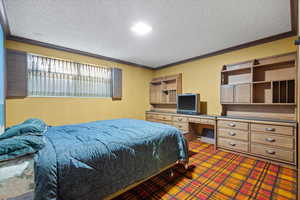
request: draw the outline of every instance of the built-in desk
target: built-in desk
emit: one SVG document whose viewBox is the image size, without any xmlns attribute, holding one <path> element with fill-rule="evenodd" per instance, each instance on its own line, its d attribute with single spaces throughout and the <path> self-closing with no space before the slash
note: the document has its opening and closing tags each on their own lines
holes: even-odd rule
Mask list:
<svg viewBox="0 0 300 200">
<path fill-rule="evenodd" d="M 147 111 L 146 114 L 146 120 L 156 122 L 172 125 L 176 127 L 181 130 L 187 140 L 190 141 L 195 139 L 199 137 L 200 135 L 196 133 L 202 132 L 203 127 L 204 128 L 209 128 L 214 130 L 215 132 L 216 128 L 216 116 L 204 115 L 191 115 L 165 112 Z M 213 139 L 205 139 L 201 138 L 204 140 L 210 143 L 211 143 L 215 144 L 216 142 L 215 138 Z"/>
<path fill-rule="evenodd" d="M 146 113 L 146 120 L 150 121 L 163 123 L 175 126 L 182 131 L 186 139 L 189 141 L 196 139 L 202 128 L 213 128 L 215 133 L 215 138 L 214 142 L 216 149 L 220 149 L 253 157 L 264 160 L 291 167 L 296 167 L 297 159 L 297 124 L 295 121 L 287 120 L 281 120 L 261 118 L 253 118 L 222 116 L 196 115 L 190 115 L 166 112 L 148 111 Z"/>
</svg>

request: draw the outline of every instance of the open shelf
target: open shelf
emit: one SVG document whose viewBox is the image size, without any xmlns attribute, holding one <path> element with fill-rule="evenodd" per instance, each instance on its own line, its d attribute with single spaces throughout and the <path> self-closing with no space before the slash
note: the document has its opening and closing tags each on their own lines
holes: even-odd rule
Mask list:
<svg viewBox="0 0 300 200">
<path fill-rule="evenodd" d="M 267 67 L 253 68 L 253 82 L 271 81 L 278 80 L 287 80 L 294 79 L 295 75 L 295 66 L 293 65 L 268 65 Z"/>
<path fill-rule="evenodd" d="M 155 105 L 160 105 L 158 104 L 167 105 L 175 105 L 177 100 L 177 94 L 180 94 L 182 89 L 181 86 L 181 74 L 177 74 L 177 75 L 168 76 L 164 77 L 161 77 L 153 79 L 150 83 L 150 104 Z"/>
<path fill-rule="evenodd" d="M 222 73 L 222 85 L 234 84 L 249 83 L 252 81 L 251 68 L 246 68 L 244 69 L 234 70 L 227 73 Z"/>
<path fill-rule="evenodd" d="M 272 103 L 272 93 L 271 82 L 264 82 L 262 83 L 257 83 L 253 84 L 253 103 Z"/>
<path fill-rule="evenodd" d="M 295 103 L 295 80 L 285 80 L 283 81 L 274 81 L 272 82 L 273 86 L 273 103 Z"/>
<path fill-rule="evenodd" d="M 296 100 L 297 93 L 296 88 L 296 83 L 297 79 L 296 74 L 296 67 L 295 63 L 296 59 L 296 53 L 291 53 L 254 60 L 251 64 L 251 61 L 223 66 L 221 76 L 220 100 L 223 107 L 223 113 L 228 114 L 243 115 L 247 115 L 253 111 L 253 116 L 259 116 L 276 117 L 284 119 L 295 119 L 296 117 L 294 112 L 297 105 Z M 277 113 L 273 115 L 272 112 Z M 240 109 L 245 111 L 238 110 Z"/>
</svg>

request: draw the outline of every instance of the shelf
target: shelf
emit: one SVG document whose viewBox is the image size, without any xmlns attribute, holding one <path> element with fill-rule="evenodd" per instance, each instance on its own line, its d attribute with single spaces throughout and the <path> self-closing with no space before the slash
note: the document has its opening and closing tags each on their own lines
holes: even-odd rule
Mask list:
<svg viewBox="0 0 300 200">
<path fill-rule="evenodd" d="M 241 71 L 247 69 L 251 69 L 251 67 L 244 67 L 246 68 L 242 68 L 234 69 L 226 70 L 220 71 L 223 73 L 230 72 Z"/>
<path fill-rule="evenodd" d="M 172 103 L 163 103 L 159 102 L 155 103 L 156 102 L 150 102 L 150 104 L 155 105 L 159 105 L 157 104 L 164 105 L 176 105 L 176 102 Z"/>
<path fill-rule="evenodd" d="M 284 81 L 293 81 L 296 79 L 290 79 L 288 80 L 276 80 L 262 81 L 257 81 L 251 82 L 254 84 L 267 83 L 275 82 Z"/>
<path fill-rule="evenodd" d="M 296 103 L 222 103 L 220 104 L 227 105 L 259 105 L 274 106 L 296 106 Z"/>
<path fill-rule="evenodd" d="M 295 62 L 295 60 L 286 60 L 288 61 L 277 62 L 271 63 L 261 64 L 253 65 L 253 68 L 260 67 L 264 67 L 277 65 L 290 64 L 296 63 Z"/>
</svg>

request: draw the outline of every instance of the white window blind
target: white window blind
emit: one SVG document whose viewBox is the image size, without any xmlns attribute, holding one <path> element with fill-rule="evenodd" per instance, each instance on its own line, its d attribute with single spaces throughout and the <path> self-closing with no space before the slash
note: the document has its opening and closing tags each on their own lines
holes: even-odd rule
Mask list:
<svg viewBox="0 0 300 200">
<path fill-rule="evenodd" d="M 28 78 L 28 95 L 31 96 L 62 97 L 112 97 L 112 72 L 111 68 L 108 68 L 73 62 L 51 58 L 30 54 L 28 54 L 28 68 L 27 72 Z"/>
</svg>

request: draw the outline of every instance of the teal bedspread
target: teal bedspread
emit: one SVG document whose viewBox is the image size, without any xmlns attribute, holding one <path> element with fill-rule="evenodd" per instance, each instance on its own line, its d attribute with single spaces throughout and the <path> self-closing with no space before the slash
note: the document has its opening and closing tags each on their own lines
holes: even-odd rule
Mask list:
<svg viewBox="0 0 300 200">
<path fill-rule="evenodd" d="M 163 168 L 179 160 L 187 160 L 187 149 L 185 141 L 180 131 L 174 127 L 167 125 L 140 120 L 126 119 L 118 119 L 116 120 L 107 120 L 75 125 L 70 125 L 53 127 L 49 127 L 45 134 L 46 138 L 46 146 L 39 151 L 35 159 L 36 163 L 36 167 L 35 171 L 36 179 L 35 200 L 99 200 L 124 188 L 134 183 L 152 175 L 158 172 Z"/>
<path fill-rule="evenodd" d="M 44 147 L 45 143 L 43 135 L 47 129 L 47 125 L 42 121 L 38 119 L 29 119 L 18 125 L 16 125 L 6 129 L 4 133 L 0 135 L 0 161 L 13 159 L 19 157 L 29 154 L 35 153 L 36 152 Z"/>
</svg>

